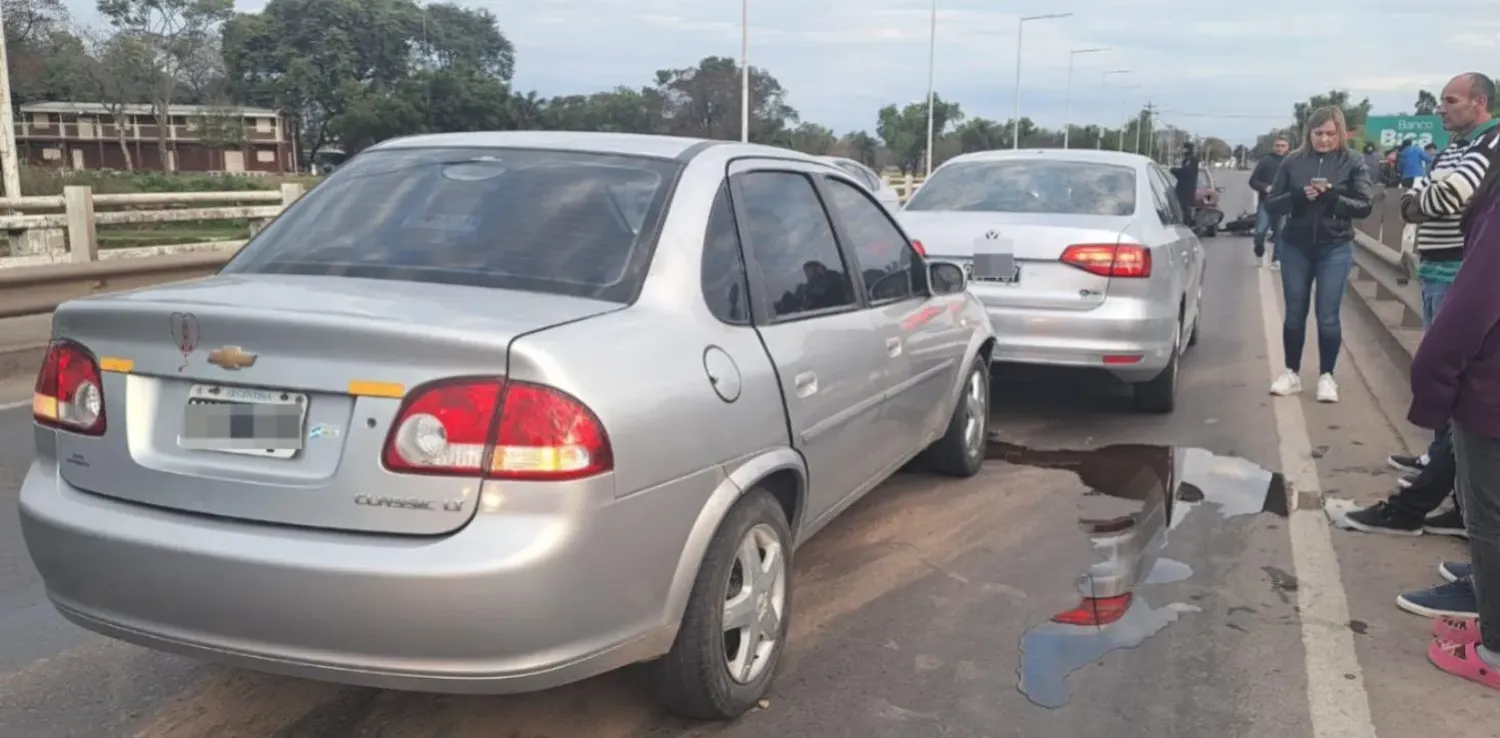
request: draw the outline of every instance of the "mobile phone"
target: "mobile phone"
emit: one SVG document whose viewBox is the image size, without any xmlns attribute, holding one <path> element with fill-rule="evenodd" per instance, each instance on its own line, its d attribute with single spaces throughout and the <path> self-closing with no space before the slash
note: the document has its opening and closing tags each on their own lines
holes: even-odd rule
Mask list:
<svg viewBox="0 0 1500 738">
<path fill-rule="evenodd" d="M 1324 187 L 1328 186 L 1329 182 L 1326 178 L 1319 177 L 1311 179 L 1311 185 L 1318 187 Z"/>
</svg>

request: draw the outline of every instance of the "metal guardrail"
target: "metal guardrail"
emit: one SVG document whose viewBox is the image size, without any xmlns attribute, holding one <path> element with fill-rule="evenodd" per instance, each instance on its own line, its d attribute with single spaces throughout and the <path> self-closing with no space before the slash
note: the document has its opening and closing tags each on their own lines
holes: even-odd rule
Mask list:
<svg viewBox="0 0 1500 738">
<path fill-rule="evenodd" d="M 0 270 L 0 319 L 50 313 L 67 300 L 90 295 L 136 288 L 211 275 L 227 262 L 233 253 L 210 252 L 184 254 L 142 259 L 127 259 L 16 268 Z"/>
</svg>

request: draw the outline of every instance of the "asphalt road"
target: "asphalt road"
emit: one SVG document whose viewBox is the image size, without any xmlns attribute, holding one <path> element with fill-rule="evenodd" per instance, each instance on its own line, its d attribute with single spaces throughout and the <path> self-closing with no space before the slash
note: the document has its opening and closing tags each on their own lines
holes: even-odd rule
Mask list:
<svg viewBox="0 0 1500 738">
<path fill-rule="evenodd" d="M 1167 418 L 1133 414 L 1120 391 L 1075 377 L 1006 377 L 995 385 L 995 456 L 976 479 L 956 481 L 904 473 L 872 494 L 796 555 L 797 604 L 787 657 L 767 705 L 730 726 L 693 726 L 662 715 L 652 704 L 638 667 L 539 695 L 505 698 L 441 697 L 338 687 L 210 666 L 113 642 L 68 626 L 50 609 L 21 543 L 14 514 L 0 515 L 0 736 L 29 738 L 192 737 L 340 738 L 346 736 L 479 738 L 776 737 L 1184 736 L 1342 736 L 1403 735 L 1493 736 L 1494 694 L 1448 679 L 1425 662 L 1427 623 L 1394 609 L 1396 592 L 1434 583 L 1437 560 L 1463 556 L 1460 543 L 1442 538 L 1388 539 L 1327 530 L 1318 511 L 1285 511 L 1282 468 L 1288 458 L 1316 458 L 1315 465 L 1287 475 L 1299 486 L 1369 501 L 1387 492 L 1395 478 L 1384 471 L 1384 454 L 1421 438 L 1400 422 L 1407 391 L 1366 327 L 1346 311 L 1341 404 L 1268 398 L 1269 356 L 1279 356 L 1279 334 L 1268 343 L 1265 328 L 1280 321 L 1267 273 L 1251 266 L 1249 239 L 1225 236 L 1211 240 L 1202 339 L 1187 356 L 1178 410 Z M 1140 512 L 1162 470 L 1179 462 L 1181 482 L 1162 561 L 1121 625 L 1100 635 L 1057 634 L 1048 619 L 1078 603 L 1073 580 L 1098 558 L 1078 521 Z M 30 457 L 30 420 L 20 407 L 0 411 L 0 506 L 11 508 Z M 1242 173 L 1222 175 L 1230 217 L 1252 204 Z"/>
</svg>

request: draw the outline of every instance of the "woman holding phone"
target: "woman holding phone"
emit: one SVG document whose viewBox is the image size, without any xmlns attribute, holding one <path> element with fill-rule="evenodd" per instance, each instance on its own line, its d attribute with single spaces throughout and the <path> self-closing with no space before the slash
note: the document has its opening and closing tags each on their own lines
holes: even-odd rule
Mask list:
<svg viewBox="0 0 1500 738">
<path fill-rule="evenodd" d="M 1301 393 L 1302 385 L 1299 374 L 1310 307 L 1316 316 L 1320 370 L 1316 398 L 1321 402 L 1338 402 L 1338 389 L 1333 374 L 1341 344 L 1340 305 L 1353 259 L 1353 220 L 1372 214 L 1372 178 L 1361 158 L 1347 147 L 1347 129 L 1341 108 L 1331 106 L 1315 109 L 1308 118 L 1301 147 L 1287 156 L 1280 166 L 1264 205 L 1269 214 L 1286 216 L 1281 245 L 1281 277 L 1286 307 L 1283 334 L 1286 369 L 1272 382 L 1270 393 L 1283 396 Z"/>
</svg>

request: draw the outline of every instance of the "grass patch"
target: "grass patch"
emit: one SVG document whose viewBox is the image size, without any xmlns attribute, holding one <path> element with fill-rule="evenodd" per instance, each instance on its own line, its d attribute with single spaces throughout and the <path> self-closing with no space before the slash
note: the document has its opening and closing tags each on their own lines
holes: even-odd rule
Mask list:
<svg viewBox="0 0 1500 738">
<path fill-rule="evenodd" d="M 113 194 L 277 190 L 283 182 L 301 183 L 306 190 L 314 187 L 322 178 L 305 175 L 271 176 L 249 176 L 200 173 L 125 172 L 90 170 L 69 170 L 54 167 L 20 167 L 21 190 L 25 196 L 62 195 L 64 186 L 90 186 L 95 194 Z"/>
<path fill-rule="evenodd" d="M 100 249 L 130 248 L 221 241 L 244 240 L 249 238 L 249 222 L 245 220 L 222 220 L 218 221 L 197 221 L 111 226 L 99 226 L 96 235 Z"/>
</svg>

